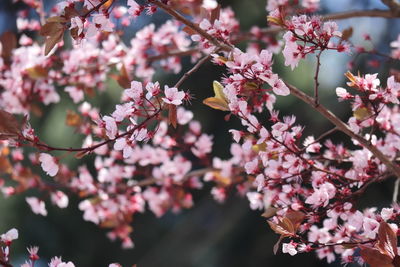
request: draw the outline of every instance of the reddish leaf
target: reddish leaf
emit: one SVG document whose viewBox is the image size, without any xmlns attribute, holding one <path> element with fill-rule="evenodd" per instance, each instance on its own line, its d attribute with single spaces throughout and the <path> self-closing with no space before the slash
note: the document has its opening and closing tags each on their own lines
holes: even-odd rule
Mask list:
<svg viewBox="0 0 400 267">
<path fill-rule="evenodd" d="M 66 8 L 65 6 L 64 13 L 64 17 L 68 20 L 69 20 L 74 17 L 79 17 L 80 15 L 76 9 L 75 8 L 71 6 L 67 6 Z"/>
<path fill-rule="evenodd" d="M 186 26 L 181 30 L 183 31 L 189 35 L 193 35 L 198 33 L 191 28 L 187 26 Z"/>
<path fill-rule="evenodd" d="M 18 138 L 18 137 L 21 133 L 22 125 L 12 114 L 7 112 L 3 110 L 0 110 L 0 140 L 4 139 L 2 140 L 13 138 L 13 139 Z"/>
<path fill-rule="evenodd" d="M 77 127 L 81 125 L 81 118 L 76 112 L 69 110 L 67 110 L 66 121 L 66 125 L 73 127 Z"/>
<path fill-rule="evenodd" d="M 268 222 L 268 223 L 273 231 L 276 233 L 282 235 L 280 236 L 288 237 L 292 236 L 294 233 L 294 229 L 292 224 L 290 220 L 286 218 L 284 218 L 277 224 L 273 223 L 275 222 L 269 221 Z"/>
<path fill-rule="evenodd" d="M 276 215 L 276 212 L 279 210 L 273 207 L 268 207 L 270 208 L 265 209 L 264 213 L 260 216 L 267 218 L 269 218 Z"/>
<path fill-rule="evenodd" d="M 168 109 L 169 107 L 168 119 L 168 123 L 172 125 L 175 129 L 177 126 L 177 112 L 176 105 L 170 104 L 169 105 Z"/>
<path fill-rule="evenodd" d="M 342 35 L 341 40 L 346 41 L 353 35 L 353 29 L 354 28 L 350 27 L 348 28 L 347 28 L 342 31 Z"/>
<path fill-rule="evenodd" d="M 43 36 L 47 37 L 45 43 L 45 55 L 48 55 L 55 45 L 61 41 L 63 37 L 64 31 L 66 28 L 66 23 L 61 22 L 57 22 L 57 21 L 61 21 L 61 18 L 57 17 L 53 17 L 47 20 L 47 21 L 42 27 L 39 33 Z"/>
<path fill-rule="evenodd" d="M 54 35 L 62 29 L 64 28 L 63 24 L 58 22 L 46 22 L 41 28 L 39 32 L 40 35 L 45 36 L 50 36 Z"/>
<path fill-rule="evenodd" d="M 88 152 L 89 151 L 81 151 L 75 154 L 75 158 L 80 159 L 84 157 Z"/>
<path fill-rule="evenodd" d="M 293 230 L 295 234 L 296 233 L 298 228 L 301 224 L 303 221 L 305 217 L 305 214 L 299 211 L 288 211 L 285 216 L 288 220 L 289 219 L 293 226 Z"/>
<path fill-rule="evenodd" d="M 279 240 L 276 242 L 273 248 L 273 252 L 275 256 L 276 255 L 279 249 L 281 243 L 284 237 L 282 236 L 280 236 Z"/>
<path fill-rule="evenodd" d="M 120 71 L 120 74 L 118 75 L 114 75 L 111 77 L 117 81 L 117 82 L 123 89 L 130 88 L 131 84 L 129 76 L 127 71 L 125 65 L 123 65 Z"/>
<path fill-rule="evenodd" d="M 1 55 L 4 60 L 8 62 L 12 55 L 12 51 L 17 47 L 17 40 L 15 34 L 11 32 L 5 32 L 0 36 L 0 40 L 2 47 L 2 51 Z"/>
<path fill-rule="evenodd" d="M 10 162 L 7 157 L 3 156 L 0 156 L 0 173 L 2 173 L 11 174 L 12 172 L 12 166 Z"/>
<path fill-rule="evenodd" d="M 216 8 L 211 11 L 210 23 L 211 22 L 213 24 L 215 20 L 218 20 L 220 16 L 220 12 L 221 6 L 218 4 Z"/>
<path fill-rule="evenodd" d="M 378 231 L 378 242 L 376 246 L 380 251 L 380 252 L 389 256 L 393 259 L 397 254 L 397 238 L 396 234 L 392 229 L 386 222 L 382 221 L 380 224 Z"/>
<path fill-rule="evenodd" d="M 360 246 L 361 250 L 360 254 L 361 254 L 362 259 L 372 267 L 395 267 L 392 263 L 392 258 L 379 252 L 378 250 L 368 247 L 364 246 Z"/>
<path fill-rule="evenodd" d="M 64 32 L 63 30 L 60 32 L 59 32 L 53 36 L 51 36 L 46 39 L 45 46 L 45 55 L 47 56 L 51 51 L 54 47 L 56 45 L 60 42 L 62 41 Z"/>
<path fill-rule="evenodd" d="M 26 70 L 30 78 L 34 79 L 38 79 L 47 77 L 48 73 L 48 70 L 45 68 L 41 66 L 38 65 L 27 69 Z"/>
<path fill-rule="evenodd" d="M 392 262 L 392 263 L 394 266 L 395 267 L 400 267 L 400 256 L 395 256 L 395 257 Z"/>
</svg>

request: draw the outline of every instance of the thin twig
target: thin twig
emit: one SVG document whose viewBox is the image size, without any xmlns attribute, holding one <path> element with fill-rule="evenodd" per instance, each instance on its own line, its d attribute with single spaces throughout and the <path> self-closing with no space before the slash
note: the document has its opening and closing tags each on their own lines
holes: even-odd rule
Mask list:
<svg viewBox="0 0 400 267">
<path fill-rule="evenodd" d="M 211 58 L 211 54 L 204 57 L 193 66 L 190 70 L 183 74 L 183 75 L 175 85 L 174 87 L 177 88 L 179 88 L 187 78 L 195 72 L 206 62 Z"/>
<path fill-rule="evenodd" d="M 334 132 L 338 130 L 337 127 L 335 127 L 331 129 L 322 134 L 316 139 L 311 143 L 306 146 L 305 146 L 299 151 L 303 151 L 307 149 L 310 145 L 320 142 L 320 141 Z"/>
<path fill-rule="evenodd" d="M 197 52 L 199 52 L 199 48 L 192 48 L 187 50 L 181 51 L 183 50 L 172 51 L 170 52 L 148 57 L 148 62 L 151 62 L 164 59 L 171 57 L 179 57 L 191 55 Z"/>
<path fill-rule="evenodd" d="M 314 89 L 314 95 L 315 105 L 318 106 L 319 104 L 319 97 L 318 93 L 319 89 L 319 73 L 321 64 L 320 63 L 320 58 L 323 51 L 322 48 L 316 56 L 317 60 L 316 70 L 314 78 L 314 84 L 315 82 Z"/>
<path fill-rule="evenodd" d="M 216 170 L 218 169 L 212 168 L 203 168 L 205 169 L 200 169 L 192 171 L 183 176 L 182 180 L 179 182 L 182 183 L 191 177 L 202 176 L 206 174 L 206 173 L 211 172 Z M 153 177 L 151 177 L 140 181 L 135 184 L 135 186 L 140 186 L 140 187 L 152 185 L 157 183 L 158 179 Z"/>
<path fill-rule="evenodd" d="M 124 133 L 115 136 L 115 138 L 106 140 L 102 142 L 95 145 L 83 148 L 71 148 L 55 147 L 42 143 L 37 143 L 34 141 L 30 139 L 25 138 L 24 140 L 29 142 L 32 143 L 32 146 L 36 147 L 43 150 L 50 151 L 57 151 L 78 152 L 91 152 L 102 146 L 115 141 L 120 138 L 124 137 L 131 134 L 136 130 L 138 129 L 157 116 L 161 111 L 161 109 L 155 112 L 155 113 L 148 117 L 142 122 L 141 123 L 130 130 Z"/>
</svg>

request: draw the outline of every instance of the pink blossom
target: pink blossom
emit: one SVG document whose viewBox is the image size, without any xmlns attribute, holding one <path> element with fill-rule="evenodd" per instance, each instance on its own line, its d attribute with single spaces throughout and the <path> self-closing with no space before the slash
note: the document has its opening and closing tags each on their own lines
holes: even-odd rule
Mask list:
<svg viewBox="0 0 400 267">
<path fill-rule="evenodd" d="M 254 210 L 262 210 L 264 207 L 263 198 L 262 194 L 255 192 L 248 192 L 246 195 L 250 203 L 250 208 Z"/>
<path fill-rule="evenodd" d="M 185 93 L 182 91 L 178 91 L 178 89 L 173 87 L 171 88 L 166 85 L 164 90 L 165 96 L 165 98 L 162 98 L 163 101 L 168 104 L 179 105 L 181 105 L 183 100 L 185 96 Z"/>
<path fill-rule="evenodd" d="M 363 224 L 364 234 L 367 238 L 373 239 L 375 238 L 379 228 L 379 222 L 371 218 L 364 218 Z"/>
<path fill-rule="evenodd" d="M 115 139 L 116 135 L 118 131 L 117 124 L 116 125 L 116 120 L 112 117 L 108 116 L 104 116 L 103 119 L 103 120 L 105 123 L 106 135 L 111 139 Z"/>
<path fill-rule="evenodd" d="M 288 253 L 292 256 L 296 255 L 297 253 L 296 247 L 295 244 L 291 242 L 292 243 L 283 243 L 282 246 L 282 252 L 284 253 Z"/>
<path fill-rule="evenodd" d="M 49 262 L 49 267 L 75 267 L 75 266 L 72 262 L 68 261 L 70 262 L 63 262 L 61 257 L 54 257 L 53 259 L 52 257 L 50 264 Z"/>
<path fill-rule="evenodd" d="M 58 206 L 60 208 L 66 208 L 68 206 L 69 200 L 67 195 L 61 191 L 57 191 L 51 194 L 51 198 L 52 202 Z"/>
<path fill-rule="evenodd" d="M 138 17 L 144 9 L 141 5 L 137 4 L 136 1 L 132 0 L 128 0 L 127 3 L 128 7 L 129 5 L 128 13 L 135 18 L 136 17 Z"/>
<path fill-rule="evenodd" d="M 41 166 L 44 171 L 50 176 L 54 176 L 58 173 L 59 169 L 59 167 L 57 163 L 55 158 L 50 155 L 45 153 L 41 153 L 39 157 L 39 161 L 41 162 Z"/>
<path fill-rule="evenodd" d="M 8 244 L 12 242 L 13 240 L 18 239 L 18 230 L 14 228 L 11 229 L 5 233 L 1 235 L 0 236 L 0 240 L 5 243 Z"/>
<path fill-rule="evenodd" d="M 30 206 L 33 213 L 44 216 L 47 216 L 47 212 L 44 201 L 37 199 L 39 198 L 33 197 L 26 197 L 26 201 Z"/>
</svg>

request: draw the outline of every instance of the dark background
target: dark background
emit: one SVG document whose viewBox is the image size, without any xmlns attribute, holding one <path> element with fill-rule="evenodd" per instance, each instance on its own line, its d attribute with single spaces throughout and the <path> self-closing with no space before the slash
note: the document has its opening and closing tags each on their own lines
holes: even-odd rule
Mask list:
<svg viewBox="0 0 400 267">
<path fill-rule="evenodd" d="M 37 266 L 45 266 L 52 256 L 62 255 L 63 259 L 73 261 L 76 266 L 108 266 L 109 263 L 118 262 L 125 266 L 130 266 L 137 263 L 139 267 L 166 266 L 177 267 L 261 266 L 265 267 L 284 266 L 340 266 L 340 262 L 329 265 L 324 261 L 318 260 L 313 253 L 297 255 L 293 257 L 286 254 L 273 255 L 272 248 L 278 237 L 270 229 L 258 211 L 251 211 L 247 200 L 234 194 L 230 196 L 225 204 L 219 204 L 214 201 L 209 193 L 210 188 L 206 186 L 203 191 L 194 193 L 195 207 L 177 214 L 168 213 L 159 219 L 149 212 L 136 216 L 133 223 L 135 248 L 131 250 L 122 250 L 118 242 L 113 243 L 106 237 L 105 232 L 92 223 L 84 221 L 77 207 L 79 200 L 72 198 L 69 208 L 63 210 L 55 208 L 48 204 L 49 215 L 45 217 L 34 215 L 29 209 L 24 199 L 26 195 L 36 194 L 30 192 L 6 200 L 0 195 L 0 234 L 13 227 L 19 229 L 20 237 L 13 245 L 12 257 L 15 264 L 20 264 L 26 259 L 28 254 L 24 247 L 35 245 L 40 247 L 39 254 L 43 259 Z M 220 67 L 207 63 L 183 85 L 181 89 L 189 89 L 195 96 L 192 107 L 196 119 L 201 121 L 206 132 L 214 135 L 215 147 L 215 155 L 224 158 L 229 157 L 229 144 L 231 140 L 227 130 L 238 127 L 238 122 L 225 122 L 223 118 L 225 114 L 202 105 L 201 101 L 212 94 L 211 84 L 213 80 L 219 80 L 224 70 Z M 74 107 L 68 97 L 61 93 L 64 97 L 61 103 L 47 108 L 42 118 L 33 118 L 32 124 L 39 132 L 43 139 L 53 144 L 66 145 L 79 145 L 81 137 L 72 135 L 73 131 L 64 125 L 65 109 Z M 322 57 L 321 82 L 322 102 L 345 120 L 350 108 L 344 104 L 338 104 L 334 93 L 337 86 L 345 86 L 343 73 L 347 70 L 346 62 L 352 55 L 327 54 Z M 399 31 L 399 20 L 360 18 L 340 22 L 340 30 L 353 24 L 355 30 L 353 42 L 360 45 L 369 45 L 362 40 L 362 34 L 367 33 L 371 35 L 377 49 L 385 53 L 390 53 L 389 46 L 390 41 L 396 39 Z M 303 104 L 290 97 L 277 98 L 282 115 L 296 114 L 299 123 L 306 126 L 305 133 L 316 136 L 332 127 L 326 121 Z M 247 30 L 253 25 L 266 27 L 265 1 L 257 0 L 228 0 L 219 2 L 224 6 L 232 6 L 241 22 L 242 29 Z M 283 60 L 281 56 L 275 56 L 275 70 L 285 79 L 306 91 L 311 93 L 315 59 L 311 58 L 304 60 L 294 72 L 282 64 Z M 378 1 L 356 0 L 322 1 L 322 13 L 377 8 L 386 8 Z M 389 181 L 368 190 L 360 204 L 360 208 L 371 206 L 381 207 L 390 203 L 393 181 Z M 11 1 L 0 0 L 0 31 L 15 29 L 15 10 L 24 8 L 22 4 L 11 5 Z M 107 114 L 118 101 L 121 89 L 110 80 L 108 91 L 90 102 L 99 104 L 103 114 Z M 356 68 L 362 73 L 371 73 L 380 72 L 384 78 L 390 65 L 384 62 L 378 69 L 369 67 L 367 62 L 372 58 L 364 56 L 356 60 Z M 136 21 L 128 34 L 132 35 L 140 27 L 152 20 L 158 25 L 169 16 L 158 14 L 152 17 L 143 16 Z M 174 84 L 180 76 L 159 74 L 156 78 L 162 84 Z M 349 142 L 340 134 L 333 137 L 336 141 Z M 71 158 L 68 163 L 72 168 L 79 163 Z M 188 70 L 190 65 L 187 59 L 183 69 Z M 53 5 L 54 1 L 46 1 L 46 7 Z"/>
</svg>

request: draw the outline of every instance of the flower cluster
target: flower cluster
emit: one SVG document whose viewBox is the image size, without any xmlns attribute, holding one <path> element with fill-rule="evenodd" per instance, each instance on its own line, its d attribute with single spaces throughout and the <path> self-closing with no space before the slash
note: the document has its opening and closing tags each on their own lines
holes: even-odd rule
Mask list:
<svg viewBox="0 0 400 267">
<path fill-rule="evenodd" d="M 0 255 L 0 264 L 3 266 L 12 266 L 10 262 L 11 262 L 9 257 L 10 255 L 10 248 L 14 240 L 18 239 L 19 234 L 17 229 L 13 228 L 5 233 L 0 235 L 0 248 L 2 253 Z M 41 258 L 38 256 L 39 248 L 35 246 L 33 247 L 28 247 L 27 250 L 29 254 L 29 260 L 27 260 L 19 266 L 24 267 L 34 267 L 36 262 Z M 76 267 L 71 261 L 64 262 L 61 257 L 53 257 L 48 264 L 49 267 Z M 117 263 L 113 263 L 108 266 L 111 267 L 116 267 L 121 266 Z"/>
<path fill-rule="evenodd" d="M 392 266 L 398 260 L 397 237 L 400 209 L 398 203 L 379 210 L 375 207 L 359 210 L 356 204 L 368 187 L 394 176 L 400 177 L 400 168 L 397 161 L 400 153 L 400 119 L 399 110 L 400 84 L 396 75 L 390 76 L 383 85 L 377 74 L 355 75 L 346 72 L 348 89 L 337 87 L 336 92 L 339 101 L 347 101 L 353 110 L 346 124 L 318 101 L 320 55 L 325 49 L 343 53 L 349 50 L 348 33 L 341 32 L 335 22 L 305 13 L 318 11 L 319 0 L 296 1 L 282 0 L 267 1 L 268 21 L 276 25 L 272 28 L 253 27 L 249 33 L 241 32 L 239 21 L 230 7 L 221 9 L 215 0 L 194 1 L 182 0 L 137 2 L 128 0 L 125 5 L 118 5 L 116 1 L 86 0 L 62 0 L 51 12 L 47 19 L 40 2 L 23 0 L 37 11 L 45 23 L 29 23 L 28 11 L 19 13 L 19 38 L 8 32 L 0 38 L 0 174 L 0 191 L 7 197 L 27 192 L 26 203 L 36 215 L 47 216 L 46 202 L 65 209 L 69 204 L 69 194 L 79 197 L 84 219 L 110 231 L 106 235 L 112 240 L 121 240 L 123 248 L 132 248 L 134 244 L 131 238 L 133 217 L 148 210 L 159 217 L 170 211 L 176 212 L 194 206 L 193 192 L 207 183 L 211 184 L 211 195 L 220 203 L 234 190 L 248 199 L 250 209 L 263 211 L 269 225 L 280 237 L 275 249 L 291 255 L 314 251 L 319 258 L 333 262 L 339 254 L 343 263 L 367 263 L 373 266 Z M 213 136 L 204 132 L 191 111 L 184 107 L 193 98 L 189 92 L 182 89 L 182 84 L 209 59 L 224 69 L 224 75 L 213 83 L 214 95 L 203 100 L 203 104 L 226 113 L 225 120 L 239 120 L 240 126 L 229 131 L 233 140 L 230 146 L 231 157 L 224 159 L 213 156 Z M 67 93 L 76 108 L 66 112 L 66 123 L 82 137 L 82 146 L 77 148 L 52 146 L 41 139 L 29 122 L 32 116 L 41 117 L 43 106 L 59 103 L 63 94 Z M 314 98 L 286 82 L 275 70 L 273 55 L 283 53 L 286 65 L 294 69 L 302 58 L 315 53 L 318 63 L 314 78 Z M 279 113 L 276 101 L 296 96 L 335 125 L 333 129 L 319 136 L 306 134 L 309 126 L 300 124 L 295 115 Z M 119 27 L 124 27 L 143 13 L 155 14 L 160 8 L 175 18 L 156 27 L 154 23 L 143 27 L 125 44 Z M 89 98 L 108 89 L 112 79 L 123 89 L 120 100 L 110 112 L 105 113 Z M 172 86 L 162 85 L 153 79 L 159 71 L 181 73 L 183 56 L 189 56 L 195 65 Z M 14 229 L 0 235 L 0 265 L 10 266 L 10 246 L 18 236 L 18 231 Z M 52 154 L 56 151 L 62 151 L 80 158 L 91 155 L 93 159 L 73 169 L 63 163 L 63 158 Z M 39 258 L 37 247 L 30 247 L 28 260 L 21 266 L 32 267 Z M 52 267 L 74 267 L 73 263 L 56 257 L 48 264 Z M 339 130 L 349 137 L 345 144 L 334 142 L 330 135 Z M 43 46 L 26 35 L 27 31 L 38 31 L 45 39 Z M 74 41 L 71 50 L 63 46 L 64 34 L 67 30 Z M 398 58 L 399 40 L 391 43 L 391 60 Z M 236 47 L 237 43 L 248 41 L 242 50 Z M 182 16 L 180 11 L 192 17 Z M 280 39 L 279 31 L 285 32 Z"/>
</svg>

